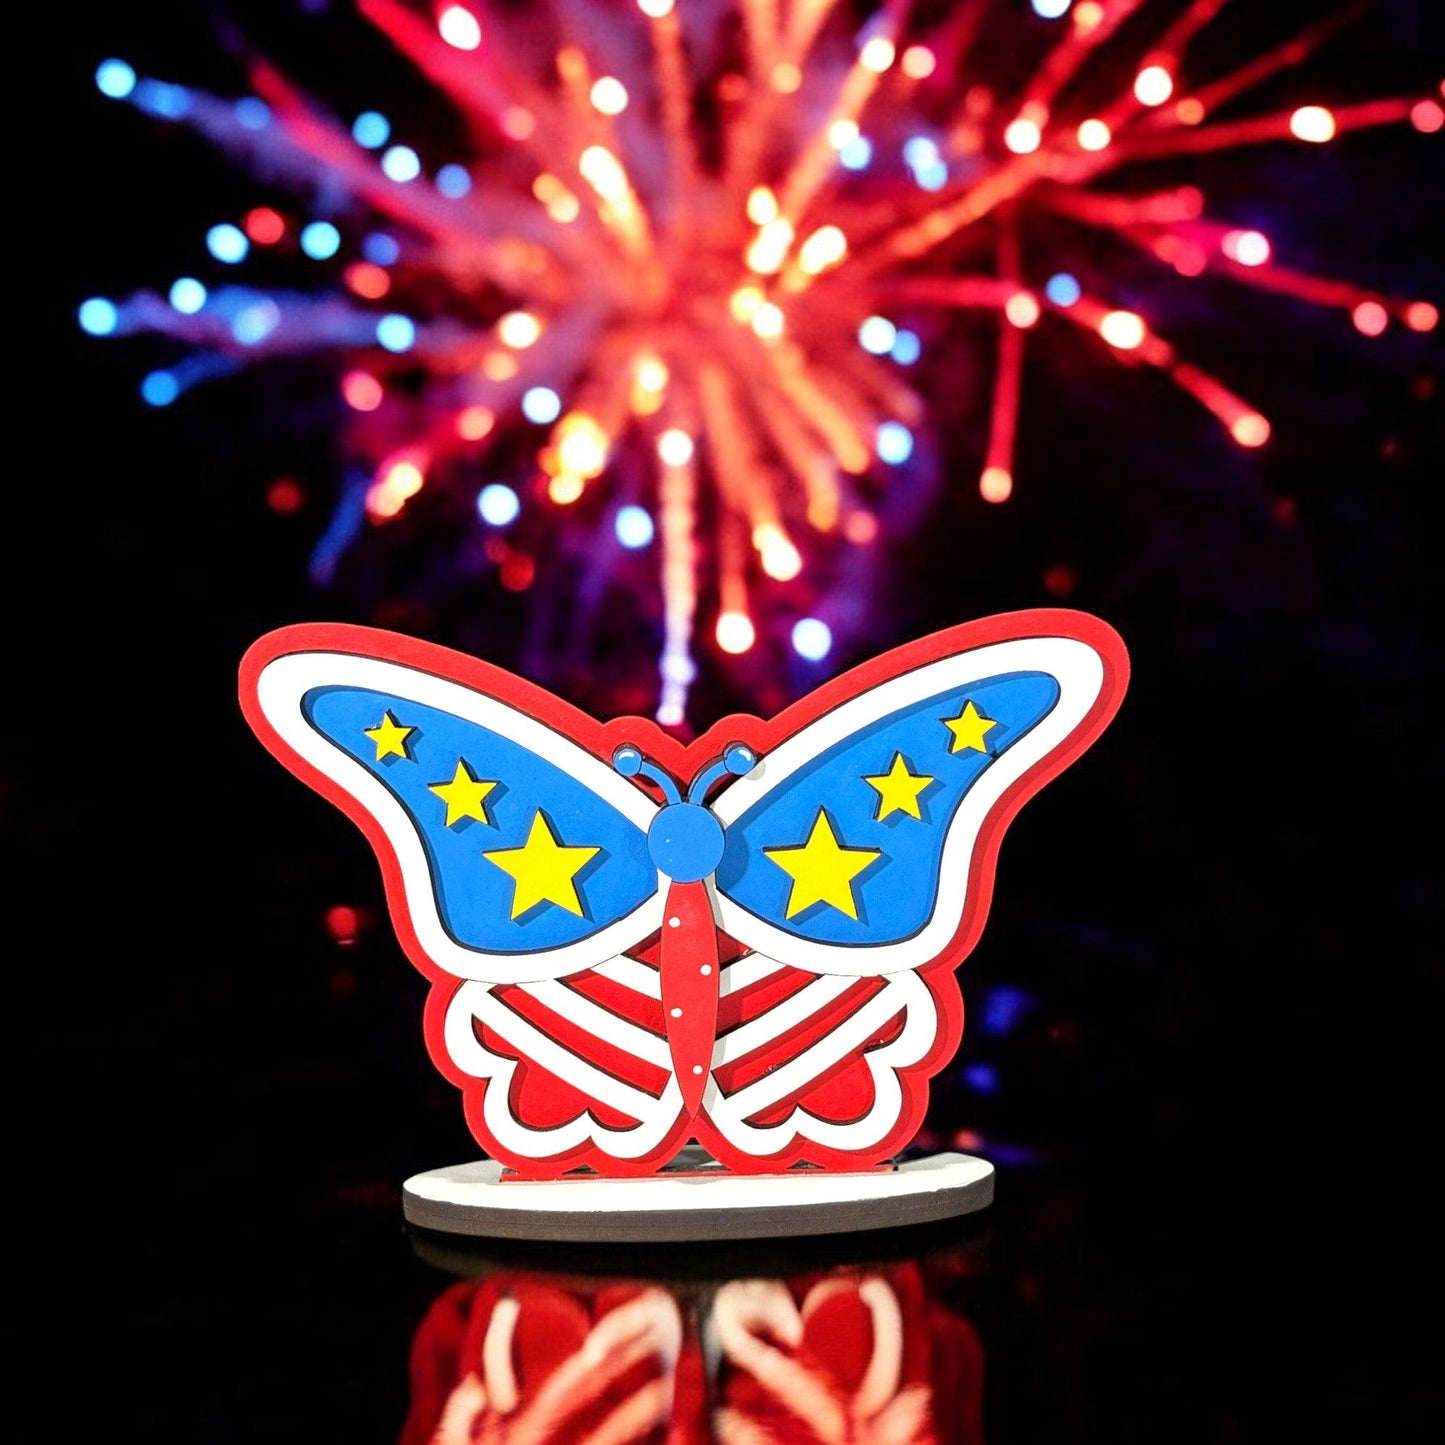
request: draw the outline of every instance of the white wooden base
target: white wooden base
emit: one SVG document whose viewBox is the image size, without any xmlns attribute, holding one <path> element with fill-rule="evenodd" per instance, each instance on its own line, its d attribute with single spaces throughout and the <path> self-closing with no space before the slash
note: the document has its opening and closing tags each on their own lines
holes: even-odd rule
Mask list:
<svg viewBox="0 0 1445 1445">
<path fill-rule="evenodd" d="M 550 1181 L 517 1180 L 491 1159 L 429 1170 L 405 1180 L 402 1199 L 406 1221 L 419 1228 L 453 1234 L 512 1239 L 621 1242 L 778 1238 L 863 1231 L 934 1222 L 986 1208 L 993 1199 L 995 1170 L 989 1162 L 963 1153 L 939 1153 L 864 1172 L 841 1173 L 804 1169 L 769 1175 L 738 1175 L 714 1166 L 681 1168 L 642 1178 L 604 1178 L 581 1174 Z"/>
</svg>

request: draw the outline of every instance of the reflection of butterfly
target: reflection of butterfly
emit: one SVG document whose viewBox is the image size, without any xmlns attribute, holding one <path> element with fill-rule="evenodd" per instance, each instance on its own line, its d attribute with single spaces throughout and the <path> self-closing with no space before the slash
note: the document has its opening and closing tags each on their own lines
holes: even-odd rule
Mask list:
<svg viewBox="0 0 1445 1445">
<path fill-rule="evenodd" d="M 471 1130 L 489 1152 L 527 1176 L 548 1177 L 583 1164 L 610 1175 L 652 1172 L 691 1137 L 732 1168 L 758 1173 L 799 1162 L 858 1169 L 893 1155 L 922 1123 L 929 1077 L 950 1058 L 962 1034 L 962 1004 L 952 972 L 983 927 L 1001 833 L 1024 799 L 1084 751 L 1120 705 L 1128 662 L 1118 635 L 1094 617 L 1054 610 L 1013 614 L 949 629 L 876 658 L 822 687 L 769 722 L 732 716 L 686 747 L 639 717 L 600 723 L 530 683 L 461 654 L 395 634 L 341 625 L 296 625 L 262 637 L 241 664 L 241 700 L 248 722 L 282 762 L 361 825 L 380 858 L 394 925 L 408 956 L 433 982 L 424 1025 L 433 1062 L 462 1091 Z"/>
</svg>

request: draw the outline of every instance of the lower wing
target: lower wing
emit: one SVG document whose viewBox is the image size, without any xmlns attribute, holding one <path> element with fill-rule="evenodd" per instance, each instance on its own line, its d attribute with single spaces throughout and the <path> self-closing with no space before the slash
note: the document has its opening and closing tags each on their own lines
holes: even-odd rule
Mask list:
<svg viewBox="0 0 1445 1445">
<path fill-rule="evenodd" d="M 610 1173 L 652 1173 L 692 1137 L 729 1168 L 744 1172 L 774 1171 L 800 1161 L 830 1167 L 864 1167 L 892 1156 L 916 1131 L 926 1099 L 926 1078 L 958 1043 L 941 1022 L 955 1014 L 956 985 L 948 971 L 863 978 L 809 973 L 751 952 L 721 967 L 717 1039 L 700 1114 L 689 1120 L 671 1064 L 657 967 L 627 955 L 566 978 L 511 985 L 467 981 L 452 989 L 438 984 L 428 1009 L 427 1038 L 437 1067 L 463 1090 L 469 1124 L 487 1151 L 524 1175 L 544 1178 L 590 1163 Z"/>
</svg>

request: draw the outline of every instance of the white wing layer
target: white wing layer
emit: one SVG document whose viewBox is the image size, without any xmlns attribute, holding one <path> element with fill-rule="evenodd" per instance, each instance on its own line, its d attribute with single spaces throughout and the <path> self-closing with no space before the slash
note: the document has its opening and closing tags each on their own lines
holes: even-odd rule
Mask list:
<svg viewBox="0 0 1445 1445">
<path fill-rule="evenodd" d="M 408 699 L 490 729 L 521 745 L 578 779 L 645 833 L 658 806 L 604 763 L 546 725 L 507 704 L 455 682 L 393 662 L 349 654 L 317 651 L 282 655 L 265 666 L 257 685 L 258 702 L 268 721 L 291 748 L 361 804 L 382 827 L 399 863 L 410 921 L 423 951 L 437 966 L 458 977 L 493 983 L 520 983 L 570 974 L 605 963 L 661 926 L 666 882 L 659 874 L 657 891 L 642 906 L 587 938 L 533 955 L 493 953 L 461 944 L 447 932 L 440 917 L 427 858 L 414 822 L 385 786 L 360 763 L 310 725 L 301 707 L 305 694 L 318 687 L 337 686 L 372 689 Z"/>
<path fill-rule="evenodd" d="M 684 1104 L 676 1078 L 670 1077 L 660 1097 L 630 1085 L 587 1062 L 520 1017 L 494 997 L 491 986 L 472 981 L 463 984 L 449 1005 L 443 1025 L 448 1055 L 457 1066 L 470 1075 L 491 1080 L 483 1104 L 486 1126 L 501 1145 L 523 1158 L 548 1159 L 588 1142 L 616 1159 L 636 1158 L 649 1152 L 676 1122 Z M 517 1062 L 488 1050 L 475 1035 L 474 1018 L 488 1024 L 516 1050 L 585 1095 L 638 1121 L 631 1129 L 603 1127 L 588 1111 L 555 1128 L 539 1129 L 517 1120 L 510 1107 L 511 1085 Z M 547 997 L 544 1001 L 583 1027 L 590 1028 L 646 1062 L 656 1063 L 654 1036 L 594 1007 L 578 1008 L 586 1000 Z"/>
<path fill-rule="evenodd" d="M 977 836 L 993 807 L 1013 783 L 1070 737 L 1087 716 L 1103 688 L 1103 660 L 1091 646 L 1071 638 L 1047 637 L 1000 642 L 928 664 L 858 695 L 809 724 L 762 758 L 753 770 L 730 785 L 711 807 L 725 828 L 829 748 L 897 710 L 1011 672 L 1030 671 L 1051 674 L 1060 686 L 1060 698 L 1050 713 L 987 768 L 967 792 L 949 826 L 942 855 L 940 882 L 932 914 L 923 928 L 908 939 L 882 945 L 839 945 L 809 940 L 772 925 L 710 886 L 721 928 L 748 947 L 806 971 L 858 976 L 890 975 L 921 967 L 941 953 L 959 928 Z"/>
<path fill-rule="evenodd" d="M 756 1155 L 771 1154 L 789 1146 L 797 1136 L 839 1150 L 862 1150 L 879 1142 L 897 1122 L 904 1101 L 898 1071 L 922 1060 L 934 1043 L 938 1026 L 937 1011 L 926 984 L 914 974 L 907 972 L 887 977 L 885 986 L 837 1028 L 783 1065 L 726 1097 L 710 1079 L 703 1105 L 718 1130 L 738 1149 Z M 889 1043 L 863 1054 L 874 1088 L 874 1103 L 863 1117 L 844 1123 L 826 1121 L 796 1106 L 780 1124 L 758 1127 L 744 1121 L 815 1079 L 863 1045 L 868 1037 L 902 1009 L 906 1011 L 903 1031 Z M 822 977 L 756 1019 L 716 1042 L 713 1068 L 776 1039 L 846 990 L 854 978 Z M 807 999 L 806 1014 L 788 1007 Z"/>
</svg>

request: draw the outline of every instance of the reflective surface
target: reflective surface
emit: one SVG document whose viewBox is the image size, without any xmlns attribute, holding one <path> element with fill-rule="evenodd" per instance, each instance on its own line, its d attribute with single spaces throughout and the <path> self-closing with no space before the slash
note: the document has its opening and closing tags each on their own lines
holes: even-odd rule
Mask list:
<svg viewBox="0 0 1445 1445">
<path fill-rule="evenodd" d="M 1429 1439 L 1440 1389 L 1425 1336 L 1373 1280 L 1380 1249 L 1342 1226 L 1312 1275 L 1298 1266 L 1320 1239 L 1235 1230 L 1227 1216 L 1160 1216 L 1161 1197 L 1143 1182 L 1017 1166 L 1003 1171 L 994 1208 L 944 1227 L 764 1244 L 578 1247 L 473 1241 L 406 1230 L 394 1188 L 384 1181 L 337 1181 L 326 1198 L 312 1197 L 304 1173 L 239 1178 L 226 1198 L 151 1177 L 150 1213 L 92 1217 L 90 1229 L 46 1239 L 64 1285 L 29 1314 L 30 1339 L 48 1341 L 45 1379 L 157 1441 L 337 1441 L 403 1445 L 491 1442 L 585 1445 L 844 1441 L 894 1445 L 1035 1442 Z M 62 1182 L 99 1188 L 126 1184 L 123 1172 L 78 1171 Z"/>
<path fill-rule="evenodd" d="M 414 1240 L 420 1256 L 463 1276 L 442 1289 L 418 1325 L 410 1358 L 409 1405 L 400 1445 L 487 1441 L 675 1441 L 680 1442 L 867 1441 L 890 1445 L 971 1445 L 982 1440 L 984 1348 L 970 1317 L 970 1285 L 987 1266 L 978 1245 L 956 1240 L 920 1258 L 890 1258 L 877 1244 L 808 1266 L 763 1252 L 719 1274 L 659 1270 L 637 1275 L 509 1267 L 504 1260 L 452 1250 L 431 1237 Z"/>
</svg>

